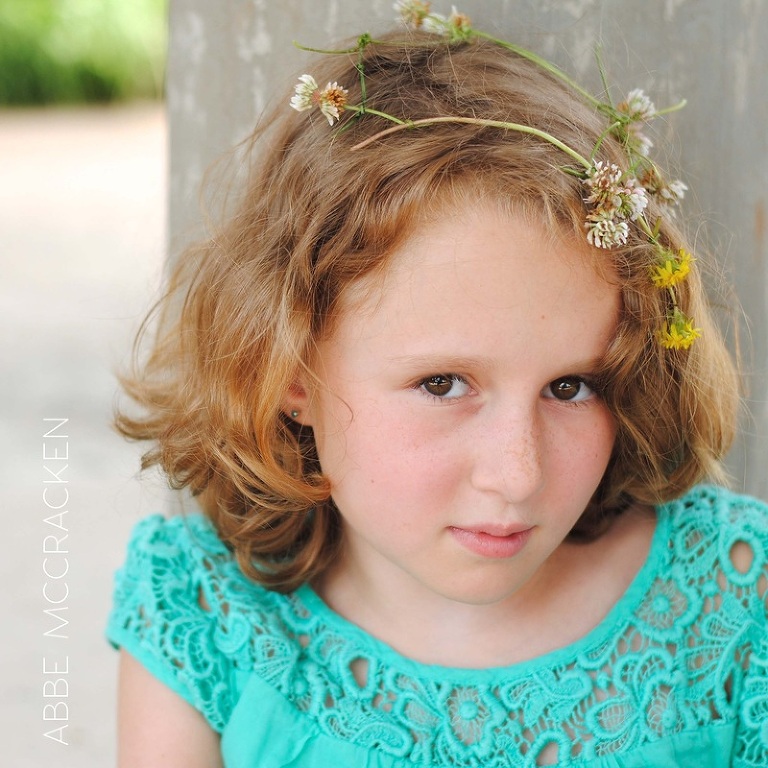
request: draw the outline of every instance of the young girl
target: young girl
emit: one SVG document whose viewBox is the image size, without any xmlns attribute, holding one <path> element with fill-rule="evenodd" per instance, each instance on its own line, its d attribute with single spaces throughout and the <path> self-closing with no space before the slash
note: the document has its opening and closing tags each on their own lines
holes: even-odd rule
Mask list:
<svg viewBox="0 0 768 768">
<path fill-rule="evenodd" d="M 685 189 L 650 162 L 644 124 L 658 112 L 639 90 L 617 105 L 597 102 L 546 61 L 475 30 L 461 13 L 443 17 L 414 2 L 398 4 L 412 27 L 322 58 L 285 103 L 267 121 L 239 208 L 209 239 L 180 258 L 146 365 L 125 384 L 143 411 L 117 418 L 125 435 L 154 442 L 143 463 L 162 465 L 174 487 L 191 489 L 202 511 L 168 519 L 156 515 L 138 524 L 118 578 L 108 637 L 120 650 L 120 766 L 388 768 L 415 766 L 768 766 L 767 508 L 702 480 L 721 477 L 717 464 L 731 442 L 737 402 L 734 371 L 709 315 L 696 267 L 673 222 L 672 205 Z"/>
</svg>

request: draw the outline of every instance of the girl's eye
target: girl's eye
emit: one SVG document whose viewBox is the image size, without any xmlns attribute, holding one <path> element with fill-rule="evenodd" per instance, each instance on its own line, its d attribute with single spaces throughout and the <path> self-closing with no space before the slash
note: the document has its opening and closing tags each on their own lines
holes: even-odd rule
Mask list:
<svg viewBox="0 0 768 768">
<path fill-rule="evenodd" d="M 545 388 L 543 392 L 544 397 L 551 398 L 567 402 L 578 402 L 586 400 L 595 395 L 595 393 L 582 378 L 573 376 L 561 378 L 550 382 Z"/>
<path fill-rule="evenodd" d="M 471 389 L 468 383 L 460 376 L 453 374 L 439 374 L 428 377 L 420 382 L 418 387 L 431 396 L 441 399 L 455 399 L 468 395 Z"/>
</svg>

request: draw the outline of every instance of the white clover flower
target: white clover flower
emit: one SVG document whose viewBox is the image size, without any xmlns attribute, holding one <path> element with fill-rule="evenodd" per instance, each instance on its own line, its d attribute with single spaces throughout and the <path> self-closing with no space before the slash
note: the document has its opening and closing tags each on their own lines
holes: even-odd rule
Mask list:
<svg viewBox="0 0 768 768">
<path fill-rule="evenodd" d="M 393 4 L 393 8 L 398 14 L 400 21 L 406 25 L 415 28 L 426 27 L 425 22 L 430 14 L 430 3 L 425 0 L 398 0 Z"/>
<path fill-rule="evenodd" d="M 421 26 L 424 31 L 430 33 L 443 36 L 448 36 L 449 19 L 441 13 L 431 13 L 424 17 L 421 23 Z"/>
<path fill-rule="evenodd" d="M 624 215 L 631 220 L 636 220 L 642 215 L 648 204 L 648 196 L 644 187 L 634 178 L 630 178 L 625 181 L 619 193 L 622 203 L 619 210 Z"/>
<path fill-rule="evenodd" d="M 652 140 L 638 128 L 637 124 L 631 124 L 628 128 L 627 133 L 631 146 L 636 152 L 644 157 L 648 157 L 650 150 L 653 146 Z"/>
<path fill-rule="evenodd" d="M 605 163 L 599 160 L 588 173 L 585 184 L 596 192 L 602 190 L 609 190 L 613 189 L 621 182 L 622 172 L 618 165 Z"/>
<path fill-rule="evenodd" d="M 585 178 L 584 183 L 591 192 L 585 201 L 594 206 L 594 215 L 602 219 L 614 218 L 635 220 L 640 217 L 648 204 L 648 197 L 646 191 L 633 176 L 623 180 L 623 173 L 619 167 L 614 164 L 608 164 L 598 161 Z"/>
<path fill-rule="evenodd" d="M 588 173 L 587 178 L 584 179 L 584 183 L 591 191 L 586 201 L 604 213 L 614 212 L 621 208 L 622 200 L 620 195 L 622 171 L 618 166 L 598 161 Z"/>
<path fill-rule="evenodd" d="M 328 84 L 324 90 L 319 93 L 319 104 L 321 112 L 325 115 L 330 125 L 333 125 L 334 121 L 339 119 L 340 114 L 347 102 L 348 91 L 335 82 Z"/>
<path fill-rule="evenodd" d="M 314 107 L 313 96 L 318 90 L 318 86 L 314 78 L 308 74 L 304 74 L 299 77 L 299 82 L 295 87 L 295 94 L 291 99 L 290 106 L 297 111 L 304 111 Z"/>
<path fill-rule="evenodd" d="M 679 204 L 683 199 L 688 188 L 687 185 L 680 180 L 674 180 L 667 184 L 663 184 L 659 189 L 657 193 L 659 199 L 661 203 L 670 207 Z"/>
<path fill-rule="evenodd" d="M 587 241 L 592 245 L 598 248 L 604 248 L 608 249 L 618 245 L 624 245 L 627 241 L 629 231 L 628 224 L 624 221 L 617 221 L 611 216 L 595 214 L 589 216 L 586 223 L 587 233 Z"/>
<path fill-rule="evenodd" d="M 657 201 L 665 210 L 668 215 L 674 216 L 675 212 L 674 208 L 682 201 L 688 188 L 681 180 L 665 181 L 656 168 L 652 166 L 645 171 L 641 179 L 641 182 L 649 194 L 654 196 Z"/>
<path fill-rule="evenodd" d="M 452 6 L 452 11 L 448 19 L 449 33 L 454 39 L 461 39 L 469 35 L 471 31 L 471 21 L 468 15 L 457 10 L 456 6 Z"/>
<path fill-rule="evenodd" d="M 329 125 L 333 125 L 334 121 L 339 119 L 340 114 L 347 102 L 348 91 L 335 82 L 327 84 L 321 91 L 312 75 L 304 74 L 299 77 L 299 82 L 295 87 L 295 93 L 290 102 L 290 106 L 298 111 L 303 111 L 318 107 L 328 121 Z"/>
<path fill-rule="evenodd" d="M 655 115 L 656 111 L 655 106 L 648 96 L 640 89 L 634 89 L 627 95 L 626 99 L 617 105 L 617 110 L 627 115 L 633 121 L 647 121 Z"/>
<path fill-rule="evenodd" d="M 456 6 L 452 6 L 452 13 L 447 17 L 439 13 L 430 13 L 423 18 L 421 22 L 421 26 L 425 31 L 445 37 L 452 41 L 457 41 L 467 39 L 470 35 L 472 31 L 470 18 L 465 14 L 457 10 Z"/>
</svg>

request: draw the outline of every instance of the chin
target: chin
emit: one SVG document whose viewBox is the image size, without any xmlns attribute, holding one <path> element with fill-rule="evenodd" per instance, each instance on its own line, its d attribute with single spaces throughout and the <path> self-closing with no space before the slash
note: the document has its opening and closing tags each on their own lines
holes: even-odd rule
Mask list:
<svg viewBox="0 0 768 768">
<path fill-rule="evenodd" d="M 520 590 L 527 580 L 522 580 L 518 582 L 509 582 L 499 583 L 498 579 L 492 581 L 486 578 L 477 580 L 469 579 L 449 586 L 440 591 L 447 599 L 470 606 L 490 606 L 498 604 L 512 597 Z"/>
</svg>

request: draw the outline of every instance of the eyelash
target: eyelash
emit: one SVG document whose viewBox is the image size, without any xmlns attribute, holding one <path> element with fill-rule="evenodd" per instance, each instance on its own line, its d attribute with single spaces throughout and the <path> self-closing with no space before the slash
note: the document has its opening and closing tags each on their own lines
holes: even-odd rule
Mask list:
<svg viewBox="0 0 768 768">
<path fill-rule="evenodd" d="M 424 396 L 437 403 L 446 404 L 451 402 L 460 400 L 467 396 L 467 394 L 449 397 L 445 395 L 441 396 L 428 391 L 425 387 L 428 383 L 436 379 L 443 379 L 451 383 L 452 387 L 457 383 L 464 384 L 471 392 L 472 388 L 464 377 L 458 374 L 450 373 L 437 373 L 421 379 L 415 384 L 414 388 L 421 392 Z"/>
<path fill-rule="evenodd" d="M 541 392 L 550 391 L 550 396 L 544 395 L 545 399 L 550 399 L 572 407 L 586 407 L 591 399 L 602 397 L 600 391 L 595 381 L 585 376 L 573 375 L 566 375 L 568 376 L 559 377 L 549 382 Z M 552 392 L 551 387 L 560 382 L 572 382 L 585 385 L 589 390 L 591 394 L 581 399 L 560 399 Z"/>
<path fill-rule="evenodd" d="M 549 391 L 551 395 L 541 395 L 545 398 L 573 407 L 586 407 L 591 399 L 603 396 L 595 380 L 589 377 L 574 375 L 567 375 L 552 380 L 545 386 L 541 393 Z M 438 395 L 428 391 L 425 387 L 428 383 L 438 379 L 442 379 L 451 383 L 452 387 L 457 383 L 463 384 L 471 390 L 471 386 L 462 375 L 451 373 L 441 373 L 431 375 L 421 379 L 414 385 L 415 389 L 434 402 L 444 404 L 461 400 L 469 394 L 459 395 L 451 397 L 447 396 L 449 391 L 444 395 Z M 582 384 L 590 390 L 590 395 L 581 399 L 575 400 L 561 399 L 555 396 L 550 388 L 559 382 L 569 381 Z"/>
</svg>

